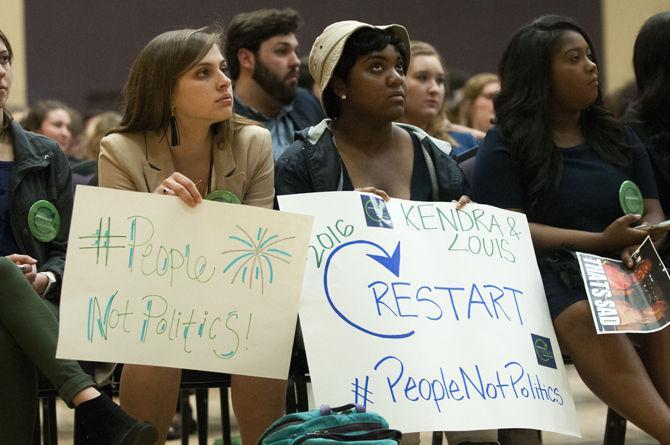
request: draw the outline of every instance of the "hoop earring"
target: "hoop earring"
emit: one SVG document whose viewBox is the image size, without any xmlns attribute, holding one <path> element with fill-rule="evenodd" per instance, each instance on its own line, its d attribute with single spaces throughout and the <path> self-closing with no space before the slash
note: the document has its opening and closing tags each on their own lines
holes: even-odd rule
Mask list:
<svg viewBox="0 0 670 445">
<path fill-rule="evenodd" d="M 174 115 L 174 111 L 175 107 L 173 105 L 170 110 L 171 115 L 170 118 L 170 125 L 171 137 L 170 146 L 173 147 L 180 145 L 179 129 L 178 128 L 176 119 Z"/>
</svg>

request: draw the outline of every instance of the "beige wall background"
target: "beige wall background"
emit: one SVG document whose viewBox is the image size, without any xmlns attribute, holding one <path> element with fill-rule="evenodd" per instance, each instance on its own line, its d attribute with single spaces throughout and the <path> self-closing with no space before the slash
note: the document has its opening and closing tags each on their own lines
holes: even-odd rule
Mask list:
<svg viewBox="0 0 670 445">
<path fill-rule="evenodd" d="M 670 0 L 601 0 L 604 54 L 604 64 L 607 83 L 605 93 L 611 92 L 621 87 L 630 80 L 634 80 L 634 73 L 632 61 L 634 44 L 638 31 L 647 18 L 659 12 L 670 10 Z"/>
<path fill-rule="evenodd" d="M 12 84 L 8 103 L 9 107 L 15 107 L 19 108 L 27 106 L 26 52 L 25 41 L 24 0 L 2 0 L 2 5 L 0 9 L 0 27 L 11 43 L 14 54 L 14 61 L 12 64 Z"/>
</svg>

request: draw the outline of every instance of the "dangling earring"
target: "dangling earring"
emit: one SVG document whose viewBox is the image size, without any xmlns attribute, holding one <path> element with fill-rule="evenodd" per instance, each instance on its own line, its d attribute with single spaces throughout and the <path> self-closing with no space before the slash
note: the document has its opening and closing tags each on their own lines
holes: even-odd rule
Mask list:
<svg viewBox="0 0 670 445">
<path fill-rule="evenodd" d="M 342 94 L 341 96 L 341 100 L 345 100 L 347 99 L 347 95 L 346 94 Z"/>
<path fill-rule="evenodd" d="M 174 106 L 172 106 L 170 110 L 171 115 L 170 118 L 171 141 L 170 144 L 172 148 L 180 144 L 179 132 L 176 119 L 174 113 Z"/>
</svg>

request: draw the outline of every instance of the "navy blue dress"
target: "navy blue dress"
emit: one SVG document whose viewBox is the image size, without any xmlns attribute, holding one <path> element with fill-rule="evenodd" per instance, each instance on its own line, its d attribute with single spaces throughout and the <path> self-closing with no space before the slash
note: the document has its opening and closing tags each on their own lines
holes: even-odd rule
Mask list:
<svg viewBox="0 0 670 445">
<path fill-rule="evenodd" d="M 618 194 L 621 183 L 626 180 L 631 180 L 637 184 L 646 200 L 658 197 L 652 166 L 643 145 L 633 131 L 626 127 L 626 140 L 633 150 L 631 175 L 602 159 L 586 144 L 561 149 L 563 167 L 560 182 L 555 193 L 551 196 L 552 204 L 540 215 L 529 221 L 561 228 L 593 232 L 601 232 L 624 213 L 619 204 Z M 487 134 L 479 149 L 476 160 L 473 188 L 473 197 L 475 202 L 506 208 L 524 209 L 522 185 L 516 172 L 508 149 L 503 142 L 499 130 L 494 127 Z M 587 299 L 582 288 L 572 288 L 562 280 L 554 269 L 540 262 L 540 270 L 552 318 L 556 318 L 561 311 L 577 301 Z"/>
</svg>

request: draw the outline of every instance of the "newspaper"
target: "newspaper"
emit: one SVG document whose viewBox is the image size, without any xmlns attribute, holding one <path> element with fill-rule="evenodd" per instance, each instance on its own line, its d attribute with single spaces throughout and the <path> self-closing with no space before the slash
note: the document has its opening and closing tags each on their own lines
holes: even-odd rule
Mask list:
<svg viewBox="0 0 670 445">
<path fill-rule="evenodd" d="M 635 264 L 631 270 L 620 261 L 581 252 L 576 252 L 596 328 L 598 334 L 617 333 L 641 333 L 654 332 L 662 329 L 670 323 L 670 277 L 651 240 L 648 236 L 632 256 Z"/>
</svg>

